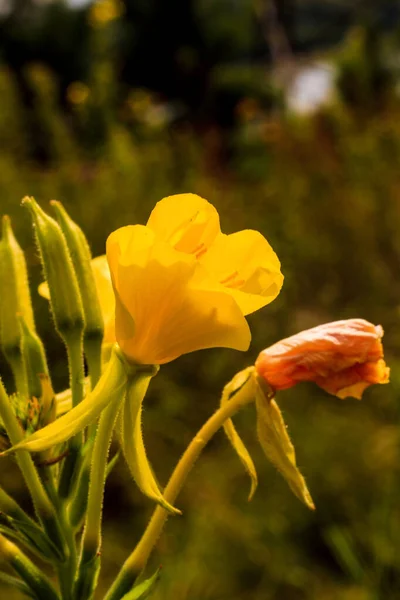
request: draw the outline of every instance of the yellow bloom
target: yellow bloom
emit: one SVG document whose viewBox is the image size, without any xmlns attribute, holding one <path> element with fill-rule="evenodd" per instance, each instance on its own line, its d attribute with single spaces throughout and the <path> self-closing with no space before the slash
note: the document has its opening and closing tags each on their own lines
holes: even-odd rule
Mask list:
<svg viewBox="0 0 400 600">
<path fill-rule="evenodd" d="M 248 230 L 229 235 L 221 234 L 217 210 L 204 199 L 192 194 L 183 194 L 165 198 L 156 205 L 145 227 L 140 225 L 124 227 L 112 233 L 107 240 L 107 253 L 116 299 L 116 338 L 126 356 L 134 362 L 146 364 L 160 364 L 168 362 L 185 353 L 204 348 L 223 347 L 246 350 L 250 342 L 250 332 L 244 316 L 271 302 L 279 293 L 283 281 L 279 260 L 266 240 L 259 232 Z"/>
</svg>

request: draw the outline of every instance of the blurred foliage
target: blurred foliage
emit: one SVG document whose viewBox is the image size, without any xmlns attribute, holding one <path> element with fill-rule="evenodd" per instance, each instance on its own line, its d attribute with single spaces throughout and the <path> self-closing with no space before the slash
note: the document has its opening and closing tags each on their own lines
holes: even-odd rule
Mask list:
<svg viewBox="0 0 400 600">
<path fill-rule="evenodd" d="M 368 390 L 362 402 L 337 400 L 307 384 L 280 394 L 279 400 L 318 510 L 308 513 L 264 459 L 256 441 L 254 417 L 250 408 L 236 419 L 259 471 L 260 488 L 251 504 L 247 504 L 248 481 L 227 441 L 220 433 L 205 452 L 178 501 L 184 517 L 170 519 L 148 571 L 162 563 L 163 571 L 154 600 L 374 600 L 398 597 L 400 578 L 398 556 L 400 549 L 399 475 L 400 307 L 400 105 L 392 75 L 382 79 L 385 49 L 365 30 L 357 30 L 337 52 L 338 92 L 336 102 L 305 119 L 285 113 L 283 97 L 262 68 L 212 64 L 216 89 L 232 92 L 230 127 L 226 132 L 214 121 L 204 121 L 201 129 L 186 116 L 187 95 L 167 99 L 151 87 L 150 74 L 133 87 L 128 77 L 122 80 L 115 54 L 118 19 L 102 27 L 80 28 L 64 24 L 53 30 L 54 50 L 64 42 L 81 57 L 83 44 L 88 65 L 57 76 L 40 62 L 21 62 L 20 68 L 0 67 L 0 209 L 11 216 L 15 232 L 26 253 L 33 291 L 42 279 L 29 218 L 19 206 L 23 195 L 34 195 L 44 209 L 50 199 L 58 198 L 86 233 L 95 255 L 104 253 L 106 236 L 115 228 L 132 223 L 144 223 L 156 201 L 169 194 L 192 191 L 212 201 L 220 212 L 223 232 L 255 227 L 265 233 L 281 260 L 286 283 L 276 302 L 249 318 L 254 340 L 247 356 L 228 350 L 212 350 L 186 356 L 163 368 L 152 384 L 144 415 L 145 440 L 157 475 L 163 484 L 189 441 L 218 403 L 218 393 L 235 372 L 251 363 L 262 348 L 303 328 L 339 318 L 362 317 L 383 325 L 388 362 L 392 369 L 392 385 Z M 104 580 L 109 582 L 142 532 L 153 507 L 136 489 L 122 463 L 112 472 L 105 499 Z M 57 391 L 67 386 L 62 363 L 66 357 L 49 321 L 47 302 L 34 293 L 38 328 L 45 342 Z M 211 41 L 226 52 L 226 40 L 237 31 L 214 1 L 198 3 L 199 19 L 220 19 L 224 30 L 206 29 Z M 2 478 L 7 489 L 26 504 L 13 461 L 2 462 Z M 150 3 L 126 4 L 125 28 L 133 27 L 129 15 L 141 15 L 152 27 Z M 198 56 L 189 45 L 179 55 L 180 73 L 198 69 Z M 156 47 L 152 60 L 161 73 L 171 55 Z M 144 43 L 149 28 L 121 38 L 128 45 Z M 233 45 L 242 54 L 251 37 L 243 30 Z M 244 2 L 239 17 L 245 24 L 252 19 Z M 213 106 L 213 94 L 208 88 L 204 111 Z M 9 373 L 3 360 L 0 369 L 11 388 Z M 367 47 L 379 60 L 365 60 Z M 65 94 L 60 98 L 60 80 L 64 77 Z M 86 20 L 78 10 L 70 18 Z M 64 6 L 50 8 L 63 16 Z"/>
</svg>

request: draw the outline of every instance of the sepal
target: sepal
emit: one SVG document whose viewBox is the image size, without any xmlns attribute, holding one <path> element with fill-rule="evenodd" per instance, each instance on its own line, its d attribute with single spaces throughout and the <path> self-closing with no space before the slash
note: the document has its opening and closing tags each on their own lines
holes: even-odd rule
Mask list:
<svg viewBox="0 0 400 600">
<path fill-rule="evenodd" d="M 143 372 L 135 375 L 130 382 L 119 422 L 121 428 L 120 435 L 120 439 L 124 455 L 133 477 L 140 490 L 147 496 L 155 501 L 172 514 L 181 514 L 181 512 L 168 503 L 164 498 L 154 476 L 152 469 L 148 460 L 143 440 L 141 419 L 142 403 L 152 377 L 155 373 L 150 373 Z"/>
<path fill-rule="evenodd" d="M 253 461 L 245 445 L 238 434 L 234 426 L 231 417 L 224 422 L 224 430 L 227 436 L 243 465 L 251 480 L 251 487 L 248 499 L 250 501 L 254 494 L 258 484 L 258 479 L 256 469 Z M 248 380 L 253 375 L 254 367 L 250 367 L 236 374 L 232 380 L 224 387 L 221 399 L 221 407 L 227 403 L 230 399 Z"/>
<path fill-rule="evenodd" d="M 264 389 L 265 383 L 258 378 L 255 381 L 256 396 L 257 426 L 258 438 L 266 456 L 279 471 L 283 476 L 296 496 L 310 509 L 314 509 L 315 507 L 305 481 L 296 464 L 295 450 L 287 432 L 286 426 L 281 411 L 272 396 Z"/>
</svg>

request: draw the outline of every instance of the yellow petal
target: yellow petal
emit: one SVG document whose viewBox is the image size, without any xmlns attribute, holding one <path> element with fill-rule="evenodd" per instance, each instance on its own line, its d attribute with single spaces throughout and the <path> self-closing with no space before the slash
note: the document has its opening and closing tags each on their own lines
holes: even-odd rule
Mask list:
<svg viewBox="0 0 400 600">
<path fill-rule="evenodd" d="M 195 194 L 186 193 L 167 197 L 158 202 L 150 215 L 147 226 L 153 230 L 159 238 L 178 250 L 182 252 L 198 256 L 208 249 L 220 231 L 219 216 L 217 210 L 206 200 Z"/>
<path fill-rule="evenodd" d="M 279 293 L 283 282 L 283 276 L 280 269 L 280 261 L 268 242 L 259 232 L 252 230 L 245 230 L 229 235 L 220 234 L 211 247 L 199 260 L 211 275 L 225 287 L 226 291 L 234 297 L 243 314 L 247 315 L 259 309 L 274 300 Z"/>
<path fill-rule="evenodd" d="M 227 436 L 243 465 L 251 480 L 251 487 L 248 499 L 250 501 L 254 494 L 258 484 L 257 474 L 254 463 L 248 451 L 236 430 L 234 426 L 231 417 L 224 422 L 224 430 Z M 221 399 L 221 407 L 229 401 L 232 395 L 238 391 L 247 381 L 252 375 L 255 367 L 250 367 L 236 374 L 234 378 L 224 388 Z"/>
<path fill-rule="evenodd" d="M 227 293 L 209 288 L 206 279 L 203 286 L 199 272 L 203 270 L 194 257 L 177 251 L 158 239 L 149 228 L 138 225 L 122 228 L 112 233 L 107 240 L 107 254 L 116 297 L 116 336 L 122 350 L 131 360 L 144 364 L 162 364 L 173 360 L 183 354 L 204 348 L 223 347 L 246 350 L 250 342 L 250 332 L 246 321 L 234 300 Z"/>
<path fill-rule="evenodd" d="M 267 457 L 281 473 L 296 496 L 311 509 L 315 507 L 305 481 L 296 464 L 295 450 L 287 432 L 286 426 L 279 408 L 275 401 L 266 397 L 259 384 L 256 383 L 257 430 L 260 443 Z"/>
<path fill-rule="evenodd" d="M 116 340 L 115 335 L 115 298 L 111 280 L 111 278 L 106 255 L 101 255 L 101 256 L 94 258 L 91 262 L 102 313 L 104 324 L 104 332 L 103 343 L 113 344 Z"/>
</svg>

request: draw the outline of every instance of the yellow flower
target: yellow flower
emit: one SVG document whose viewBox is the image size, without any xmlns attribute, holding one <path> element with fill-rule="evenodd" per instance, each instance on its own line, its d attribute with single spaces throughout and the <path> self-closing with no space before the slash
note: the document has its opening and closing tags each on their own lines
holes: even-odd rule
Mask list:
<svg viewBox="0 0 400 600">
<path fill-rule="evenodd" d="M 283 281 L 278 258 L 264 237 L 256 231 L 246 230 L 230 235 L 221 234 L 217 210 L 204 199 L 192 194 L 181 194 L 163 199 L 155 207 L 145 227 L 140 225 L 124 227 L 112 233 L 107 240 L 107 253 L 116 299 L 116 338 L 122 350 L 131 361 L 144 364 L 163 364 L 191 351 L 213 347 L 227 347 L 246 351 L 250 342 L 250 332 L 244 316 L 271 302 L 279 293 Z"/>
</svg>

